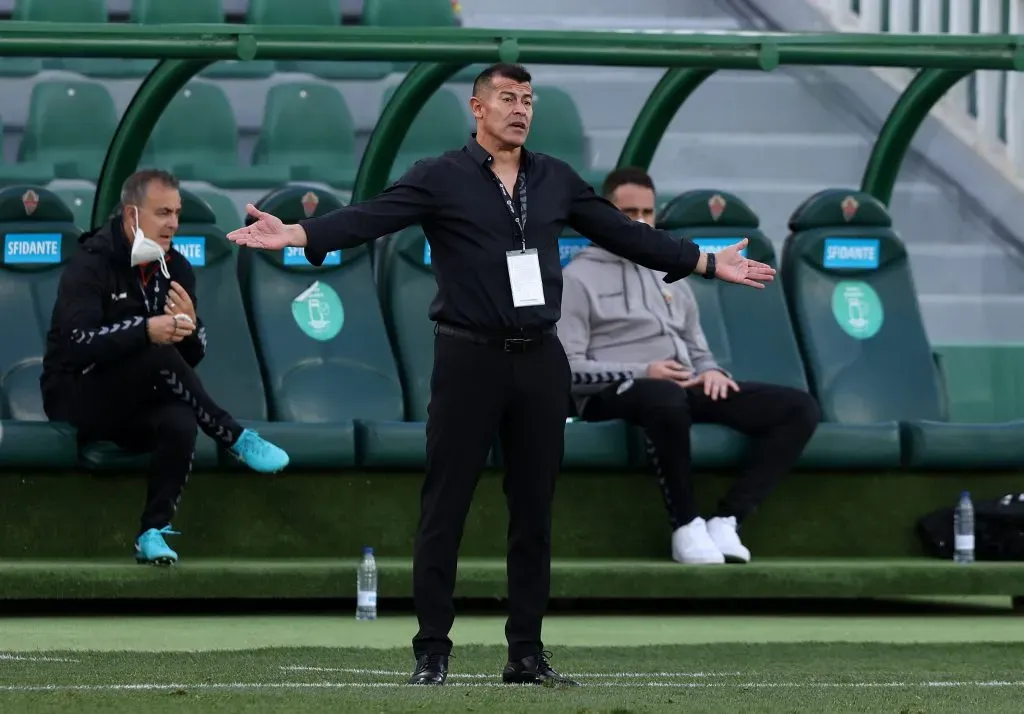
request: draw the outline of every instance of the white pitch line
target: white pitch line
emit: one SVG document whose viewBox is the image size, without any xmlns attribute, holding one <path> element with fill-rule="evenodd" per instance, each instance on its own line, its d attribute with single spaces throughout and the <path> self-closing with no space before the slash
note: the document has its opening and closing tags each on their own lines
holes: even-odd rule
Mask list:
<svg viewBox="0 0 1024 714">
<path fill-rule="evenodd" d="M 76 663 L 81 662 L 77 659 L 59 658 L 24 656 L 4 653 L 0 653 L 0 661 L 16 661 L 39 662 L 53 662 Z"/>
<path fill-rule="evenodd" d="M 698 672 L 619 672 L 615 673 L 566 673 L 566 676 L 579 678 L 610 679 L 617 678 L 621 679 L 630 678 L 638 679 L 661 678 L 697 678 L 723 676 L 741 676 L 741 672 L 714 673 Z M 409 672 L 393 670 L 370 669 L 360 668 L 336 668 L 313 666 L 291 665 L 279 667 L 284 671 L 297 671 L 328 672 L 363 675 L 398 676 L 408 676 Z M 449 673 L 447 678 L 493 679 L 500 676 L 500 673 Z"/>
<path fill-rule="evenodd" d="M 124 692 L 180 690 L 247 690 L 280 689 L 387 689 L 412 686 L 403 683 L 357 682 L 332 683 L 326 682 L 279 683 L 229 683 L 166 684 L 148 683 L 126 684 L 122 683 L 83 685 L 0 685 L 0 692 L 35 692 L 78 691 Z M 598 682 L 582 686 L 603 688 L 624 687 L 688 688 L 698 689 L 715 688 L 743 689 L 748 688 L 786 688 L 803 689 L 952 687 L 1019 688 L 1024 687 L 1024 681 L 936 681 L 930 682 L 739 682 L 732 683 L 688 682 L 637 682 L 633 683 L 613 682 Z M 497 682 L 489 683 L 466 683 L 445 684 L 449 687 L 507 688 L 511 686 Z M 532 688 L 536 685 L 517 685 L 521 687 Z"/>
</svg>

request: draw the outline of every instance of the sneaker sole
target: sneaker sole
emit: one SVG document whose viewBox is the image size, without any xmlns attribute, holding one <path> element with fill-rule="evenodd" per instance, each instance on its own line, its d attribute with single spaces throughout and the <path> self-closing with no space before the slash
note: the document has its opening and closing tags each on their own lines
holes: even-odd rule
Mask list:
<svg viewBox="0 0 1024 714">
<path fill-rule="evenodd" d="M 136 558 L 136 563 L 142 565 L 149 565 L 165 567 L 171 566 L 177 563 L 175 559 L 167 557 L 159 557 L 159 558 L 148 560 Z"/>
</svg>

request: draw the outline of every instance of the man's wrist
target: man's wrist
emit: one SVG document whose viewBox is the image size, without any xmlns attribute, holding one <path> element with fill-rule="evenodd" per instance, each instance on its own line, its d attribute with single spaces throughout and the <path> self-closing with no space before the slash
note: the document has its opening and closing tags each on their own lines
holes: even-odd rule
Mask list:
<svg viewBox="0 0 1024 714">
<path fill-rule="evenodd" d="M 308 242 L 307 236 L 305 230 L 299 223 L 286 225 L 289 236 L 289 245 L 295 247 L 303 248 L 307 246 Z"/>
</svg>

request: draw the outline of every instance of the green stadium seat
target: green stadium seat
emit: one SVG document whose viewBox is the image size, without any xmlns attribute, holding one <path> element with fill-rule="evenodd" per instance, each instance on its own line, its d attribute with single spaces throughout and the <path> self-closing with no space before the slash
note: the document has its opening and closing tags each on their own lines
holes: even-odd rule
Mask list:
<svg viewBox="0 0 1024 714">
<path fill-rule="evenodd" d="M 73 213 L 75 225 L 83 231 L 87 231 L 90 227 L 95 191 L 95 185 L 85 186 L 63 186 L 51 188 L 54 192 Z"/>
<path fill-rule="evenodd" d="M 0 443 L 0 469 L 71 469 L 77 463 L 77 445 L 74 429 L 64 423 L 49 423 L 43 409 L 39 381 L 51 313 L 63 267 L 77 248 L 77 241 L 81 231 L 74 225 L 72 213 L 52 191 L 36 186 L 13 186 L 0 190 L 0 234 L 4 243 L 0 267 L 0 310 L 4 316 L 4 336 L 0 343 L 0 417 L 4 436 Z"/>
<path fill-rule="evenodd" d="M 401 422 L 403 394 L 377 301 L 368 245 L 331 254 L 319 269 L 307 263 L 300 248 L 278 252 L 248 251 L 242 253 L 241 273 L 247 311 L 267 385 L 272 420 L 295 423 L 300 428 L 322 425 L 336 433 L 328 438 L 322 429 L 310 429 L 294 448 L 298 451 L 324 449 L 324 441 L 349 448 L 344 461 L 338 459 L 331 465 L 340 466 L 355 463 L 354 429 L 356 420 L 372 423 Z M 341 207 L 338 199 L 328 192 L 304 186 L 286 186 L 259 200 L 257 206 L 289 223 Z"/>
<path fill-rule="evenodd" d="M 761 381 L 808 391 L 809 386 L 782 288 L 777 281 L 767 284 L 763 290 L 742 290 L 721 282 L 689 277 L 689 284 L 696 295 L 701 312 L 701 322 L 711 348 L 722 366 L 740 380 Z M 738 197 L 726 191 L 697 190 L 683 193 L 668 203 L 659 216 L 658 225 L 680 237 L 692 240 L 706 252 L 715 252 L 744 238 L 748 239 L 747 256 L 773 266 L 777 264 L 773 245 L 760 229 L 758 216 Z M 801 457 L 799 466 L 825 469 L 898 467 L 900 463 L 900 438 L 898 425 L 892 423 L 852 425 L 829 423 L 820 424 Z M 746 439 L 721 425 L 694 425 L 693 438 L 695 464 L 708 467 L 738 466 Z"/>
<path fill-rule="evenodd" d="M 12 16 L 13 20 L 39 22 L 88 23 L 106 23 L 108 19 L 106 0 L 17 0 Z M 64 70 L 94 77 L 123 78 L 142 76 L 153 66 L 153 61 L 115 58 L 43 58 L 42 63 L 44 69 Z"/>
<path fill-rule="evenodd" d="M 192 191 L 193 194 L 204 201 L 212 211 L 215 217 L 215 225 L 226 234 L 243 225 L 243 221 L 240 210 L 228 195 L 219 191 L 211 189 L 201 190 L 197 189 Z"/>
<path fill-rule="evenodd" d="M 534 115 L 527 143 L 527 149 L 553 156 L 568 163 L 590 184 L 599 187 L 603 181 L 606 172 L 592 168 L 582 121 L 577 106 L 569 94 L 560 88 L 551 86 L 539 86 L 534 88 L 537 111 Z"/>
<path fill-rule="evenodd" d="M 894 230 L 886 207 L 867 193 L 829 188 L 810 197 L 797 208 L 790 220 L 791 233 L 784 243 L 781 279 L 813 389 L 821 405 L 824 419 L 853 427 L 874 423 L 902 423 L 905 463 L 918 469 L 1019 467 L 1024 456 L 1024 420 L 1002 424 L 959 424 L 949 422 L 943 380 L 924 328 L 906 249 Z"/>
<path fill-rule="evenodd" d="M 450 0 L 364 0 L 361 24 L 365 26 L 386 27 L 456 27 L 460 24 Z M 398 62 L 393 65 L 396 72 L 406 72 L 415 65 L 410 62 Z"/>
<path fill-rule="evenodd" d="M 0 60 L 0 77 L 7 78 L 21 78 L 32 77 L 42 72 L 44 63 L 43 58 L 14 57 L 2 57 Z"/>
<path fill-rule="evenodd" d="M 176 95 L 159 120 L 144 150 L 142 163 L 164 167 L 176 174 L 181 180 L 204 180 L 221 187 L 236 188 L 250 188 L 284 184 L 288 181 L 288 170 L 273 166 L 240 166 L 238 158 L 238 127 L 232 108 L 223 89 L 211 82 L 197 80 L 191 82 Z M 197 122 L 196 117 L 202 117 L 203 121 Z"/>
<path fill-rule="evenodd" d="M 404 394 L 404 411 L 407 421 L 404 425 L 388 424 L 389 433 L 385 436 L 373 428 L 363 430 L 363 463 L 370 466 L 424 466 L 426 449 L 425 424 L 430 394 L 430 378 L 433 362 L 434 323 L 428 318 L 428 307 L 436 295 L 436 283 L 431 265 L 428 243 L 420 226 L 411 226 L 387 238 L 379 251 L 380 275 L 380 300 L 393 352 L 398 361 L 398 367 Z M 489 458 L 489 465 L 494 465 L 495 448 Z"/>
<path fill-rule="evenodd" d="M 423 105 L 402 143 L 391 171 L 390 177 L 392 181 L 396 180 L 416 162 L 422 159 L 435 156 L 447 151 L 461 148 L 467 141 L 470 131 L 466 112 L 458 96 L 450 89 L 442 87 Z M 393 94 L 396 87 L 387 87 L 383 95 L 381 107 L 382 111 Z"/>
<path fill-rule="evenodd" d="M 131 22 L 144 25 L 171 24 L 220 24 L 225 22 L 225 14 L 223 0 L 174 0 L 170 2 L 163 0 L 133 0 L 130 17 Z M 202 71 L 199 76 L 210 79 L 241 78 L 255 79 L 268 77 L 273 73 L 274 65 L 273 61 L 260 60 L 251 62 L 231 61 L 217 61 Z"/>
<path fill-rule="evenodd" d="M 276 85 L 268 91 L 261 131 L 252 156 L 252 164 L 271 166 L 288 171 L 291 180 L 321 182 L 351 190 L 353 186 L 358 167 L 356 148 L 355 124 L 345 99 L 339 91 L 327 84 L 310 82 L 296 82 Z"/>
<path fill-rule="evenodd" d="M 48 163 L 24 162 L 9 164 L 3 164 L 2 154 L 0 157 L 0 186 L 36 186 L 48 184 L 54 177 L 54 166 Z M 3 131 L 3 123 L 0 119 L 0 135 Z"/>
<path fill-rule="evenodd" d="M 340 26 L 342 22 L 340 3 L 321 0 L 291 0 L 287 3 L 276 0 L 250 0 L 246 18 L 247 24 L 284 26 L 295 25 L 305 25 L 325 27 Z M 299 60 L 299 61 L 277 61 L 277 70 L 283 72 L 307 73 L 324 79 L 337 80 L 376 80 L 385 77 L 392 72 L 392 63 L 371 61 L 321 61 Z"/>
<path fill-rule="evenodd" d="M 459 25 L 451 0 L 363 0 L 362 24 L 367 26 L 388 27 L 455 27 Z"/>
<path fill-rule="evenodd" d="M 36 83 L 33 87 L 29 102 L 28 117 L 18 156 L 19 162 L 53 164 L 55 176 L 59 178 L 97 180 L 118 122 L 118 116 L 113 99 L 102 83 L 90 81 L 49 80 Z M 68 117 L 75 117 L 75 121 L 68 121 Z"/>
<path fill-rule="evenodd" d="M 224 0 L 174 0 L 170 2 L 163 0 L 133 0 L 130 15 L 130 21 L 139 24 L 220 24 L 225 22 Z"/>
</svg>

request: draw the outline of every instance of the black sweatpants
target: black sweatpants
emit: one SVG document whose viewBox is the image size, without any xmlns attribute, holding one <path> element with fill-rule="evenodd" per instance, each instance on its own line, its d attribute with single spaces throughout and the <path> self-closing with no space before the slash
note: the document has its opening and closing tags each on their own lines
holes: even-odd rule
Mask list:
<svg viewBox="0 0 1024 714">
<path fill-rule="evenodd" d="M 244 429 L 211 399 L 193 369 L 174 346 L 151 346 L 146 351 L 120 362 L 91 370 L 82 376 L 73 422 L 83 442 L 107 440 L 130 452 L 152 452 L 146 500 L 139 532 L 168 525 L 176 511 L 191 469 L 198 427 L 226 448 L 233 445 Z"/>
<path fill-rule="evenodd" d="M 695 423 L 712 423 L 724 425 L 747 435 L 751 441 L 743 468 L 714 515 L 723 517 L 734 516 L 738 523 L 754 512 L 798 459 L 820 420 L 819 406 L 808 393 L 791 388 L 755 382 L 738 382 L 739 392 L 730 390 L 726 398 L 714 401 L 703 393 L 703 384 L 685 389 L 669 380 L 642 378 L 629 383 L 611 386 L 587 399 L 581 417 L 586 421 L 621 419 L 643 428 L 668 511 L 672 530 L 688 523 L 698 516 L 691 475 L 691 449 L 690 426 Z"/>
<path fill-rule="evenodd" d="M 421 495 L 421 515 L 414 548 L 414 594 L 419 630 L 412 641 L 415 655 L 431 652 L 449 654 L 453 645 L 448 636 L 454 621 L 453 598 L 458 552 L 474 489 L 492 447 L 499 436 L 506 469 L 504 487 L 509 515 L 507 538 L 507 566 L 509 613 L 505 631 L 511 660 L 540 653 L 542 621 L 549 601 L 551 509 L 555 480 L 562 463 L 565 423 L 569 409 L 570 367 L 557 335 L 547 335 L 523 352 L 506 352 L 499 346 L 478 344 L 442 333 L 436 336 L 427 425 L 427 469 Z"/>
</svg>

